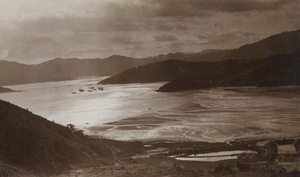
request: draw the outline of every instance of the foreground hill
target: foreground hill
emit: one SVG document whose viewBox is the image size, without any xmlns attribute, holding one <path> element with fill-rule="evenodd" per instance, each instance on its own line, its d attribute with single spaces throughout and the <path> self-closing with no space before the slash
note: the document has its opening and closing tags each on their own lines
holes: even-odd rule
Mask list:
<svg viewBox="0 0 300 177">
<path fill-rule="evenodd" d="M 60 172 L 71 168 L 88 167 L 103 164 L 108 165 L 113 164 L 113 156 L 111 150 L 100 140 L 91 139 L 83 135 L 81 131 L 71 131 L 70 129 L 49 121 L 26 110 L 4 101 L 0 100 L 0 161 L 1 167 L 5 166 L 10 168 L 15 173 L 9 174 L 7 168 L 3 171 L 0 170 L 0 174 L 11 176 L 18 176 L 16 171 L 22 171 L 22 170 L 36 174 L 51 174 Z M 3 174 L 7 172 L 8 174 Z"/>
<path fill-rule="evenodd" d="M 14 91 L 8 88 L 5 88 L 0 86 L 0 93 L 9 92 L 14 92 Z"/>
</svg>

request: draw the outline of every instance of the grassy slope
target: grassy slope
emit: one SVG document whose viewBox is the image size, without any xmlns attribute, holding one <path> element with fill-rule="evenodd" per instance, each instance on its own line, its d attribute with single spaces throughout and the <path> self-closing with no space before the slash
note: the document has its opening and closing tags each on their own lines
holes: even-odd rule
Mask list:
<svg viewBox="0 0 300 177">
<path fill-rule="evenodd" d="M 57 173 L 72 168 L 85 167 L 103 164 L 108 165 L 113 163 L 113 157 L 111 151 L 102 141 L 93 139 L 86 137 L 80 132 L 74 133 L 67 128 L 47 120 L 28 111 L 4 101 L 0 100 L 0 162 L 9 165 L 34 173 L 41 174 L 48 174 Z"/>
</svg>

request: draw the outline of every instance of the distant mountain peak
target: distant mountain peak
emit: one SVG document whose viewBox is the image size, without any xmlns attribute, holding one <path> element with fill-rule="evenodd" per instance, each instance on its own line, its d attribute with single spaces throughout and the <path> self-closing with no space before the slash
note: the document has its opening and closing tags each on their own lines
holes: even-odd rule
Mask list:
<svg viewBox="0 0 300 177">
<path fill-rule="evenodd" d="M 120 55 L 113 55 L 105 59 L 116 59 L 127 58 L 131 58 L 126 56 Z"/>
</svg>

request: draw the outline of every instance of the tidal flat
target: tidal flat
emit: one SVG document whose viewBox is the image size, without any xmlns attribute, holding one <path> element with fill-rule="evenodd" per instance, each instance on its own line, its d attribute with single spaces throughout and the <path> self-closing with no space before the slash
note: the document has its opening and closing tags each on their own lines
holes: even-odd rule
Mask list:
<svg viewBox="0 0 300 177">
<path fill-rule="evenodd" d="M 84 134 L 122 141 L 142 141 L 167 140 L 217 142 L 226 142 L 239 139 L 252 139 L 298 137 L 300 133 L 300 94 L 295 89 L 285 88 L 259 88 L 251 87 L 217 88 L 205 90 L 167 93 L 162 93 L 154 91 L 164 83 L 134 84 L 110 85 L 96 85 L 97 82 L 106 77 L 92 77 L 75 80 L 9 86 L 9 88 L 23 91 L 0 94 L 0 98 L 10 102 L 62 125 L 73 124 L 76 128 L 84 130 Z M 100 86 L 105 90 L 95 90 L 88 92 L 89 87 L 96 88 Z M 85 92 L 78 92 L 82 88 Z"/>
</svg>

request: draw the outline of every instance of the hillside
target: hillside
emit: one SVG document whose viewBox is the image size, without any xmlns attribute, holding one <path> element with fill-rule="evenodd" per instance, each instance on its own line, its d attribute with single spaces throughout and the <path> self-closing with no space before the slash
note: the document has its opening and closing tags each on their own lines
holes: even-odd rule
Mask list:
<svg viewBox="0 0 300 177">
<path fill-rule="evenodd" d="M 185 61 L 173 60 L 166 60 L 168 61 L 164 61 L 156 63 L 146 65 L 134 68 L 132 68 L 121 73 L 106 79 L 98 83 L 101 84 L 115 84 L 136 83 L 147 83 L 165 81 L 170 81 L 180 77 L 186 77 L 196 73 L 197 69 L 200 64 L 201 63 L 183 62 Z"/>
<path fill-rule="evenodd" d="M 83 135 L 81 131 L 72 131 L 68 128 L 62 126 L 47 120 L 28 111 L 4 101 L 0 100 L 0 161 L 1 167 L 6 166 L 11 168 L 14 173 L 6 175 L 11 176 L 17 176 L 17 171 L 26 171 L 35 174 L 50 174 L 59 173 L 64 170 L 67 170 L 72 168 L 87 167 L 98 165 L 112 165 L 114 159 L 111 151 L 102 141 L 89 138 Z M 4 171 L 0 171 L 4 176 L 8 169 L 4 169 Z"/>
<path fill-rule="evenodd" d="M 300 30 L 295 30 L 297 31 L 293 31 L 285 32 L 271 36 L 267 38 L 257 42 L 250 44 L 244 45 L 235 50 L 234 50 L 224 57 L 228 59 L 252 59 L 263 58 L 276 55 L 286 55 L 296 51 L 300 50 Z"/>
<path fill-rule="evenodd" d="M 184 90 L 224 86 L 257 85 L 267 85 L 271 86 L 286 85 L 298 85 L 298 76 L 299 64 L 293 61 L 300 51 L 300 30 L 295 31 L 286 32 L 271 36 L 258 42 L 241 46 L 240 48 L 228 50 L 209 50 L 198 53 L 188 54 L 179 53 L 171 55 L 162 55 L 158 57 L 165 59 L 170 56 L 184 61 L 173 60 L 160 62 L 130 69 L 99 82 L 101 84 L 145 83 L 176 80 L 159 89 L 161 91 Z M 287 63 L 284 63 L 284 57 L 287 57 Z M 289 65 L 285 68 L 281 68 L 284 64 Z M 286 81 L 290 79 L 295 81 Z M 293 58 L 292 61 L 288 59 Z M 293 69 L 289 71 L 290 67 Z"/>
<path fill-rule="evenodd" d="M 170 59 L 180 60 L 194 62 L 215 62 L 227 60 L 235 60 L 254 59 L 258 59 L 276 55 L 284 55 L 300 50 L 300 29 L 295 31 L 290 31 L 277 34 L 271 36 L 261 40 L 253 43 L 240 46 L 239 48 L 223 50 L 218 50 L 214 49 L 210 50 L 204 50 L 200 52 L 188 54 L 182 53 L 169 54 L 165 55 L 160 55 L 152 58 L 167 60 Z"/>
<path fill-rule="evenodd" d="M 271 36 L 254 43 L 244 45 L 236 49 L 224 50 L 217 50 L 197 56 L 192 56 L 184 60 L 186 61 L 195 61 L 193 62 L 202 61 L 212 61 L 235 60 L 256 59 L 265 58 L 270 56 L 279 55 L 286 55 L 293 52 L 300 50 L 300 29 L 295 31 L 291 31 L 285 32 Z"/>
<path fill-rule="evenodd" d="M 135 68 L 144 65 L 157 62 L 171 59 L 184 60 L 191 60 L 195 57 L 204 56 L 203 60 L 207 60 L 204 58 L 211 58 L 210 56 L 220 55 L 214 52 L 224 52 L 219 50 L 213 50 L 209 51 L 190 54 L 178 53 L 170 54 L 138 59 L 115 55 L 104 59 L 80 59 L 72 58 L 64 59 L 58 58 L 44 62 L 40 64 L 34 65 L 29 65 L 6 61 L 0 60 L 0 85 L 10 85 L 43 82 L 69 80 L 75 79 L 79 77 L 90 76 L 110 76 L 115 75 L 124 71 L 131 68 Z"/>
<path fill-rule="evenodd" d="M 0 93 L 9 92 L 13 92 L 15 91 L 8 88 L 5 88 L 0 86 Z"/>
<path fill-rule="evenodd" d="M 249 86 L 300 86 L 300 51 L 293 53 L 289 55 L 284 55 L 274 56 L 259 60 L 242 60 L 244 61 L 231 60 L 220 62 L 212 64 L 208 67 L 199 67 L 196 75 L 192 75 L 188 77 L 176 79 L 160 87 L 158 91 L 163 92 L 181 91 L 188 90 L 193 90 L 210 88 L 214 87 Z"/>
<path fill-rule="evenodd" d="M 170 60 L 134 68 L 128 70 L 99 82 L 101 84 L 114 84 L 137 83 L 146 83 L 164 81 L 172 81 L 160 88 L 159 91 L 173 91 L 188 90 L 228 86 L 275 86 L 296 85 L 300 85 L 300 51 L 287 55 L 281 55 L 269 57 L 258 60 L 229 60 L 218 62 L 187 62 L 175 60 Z"/>
</svg>

